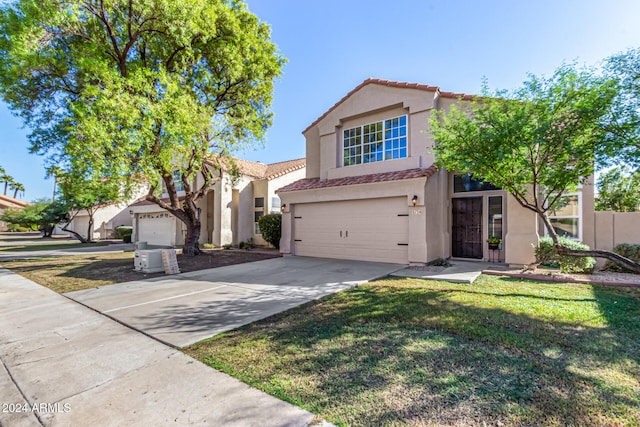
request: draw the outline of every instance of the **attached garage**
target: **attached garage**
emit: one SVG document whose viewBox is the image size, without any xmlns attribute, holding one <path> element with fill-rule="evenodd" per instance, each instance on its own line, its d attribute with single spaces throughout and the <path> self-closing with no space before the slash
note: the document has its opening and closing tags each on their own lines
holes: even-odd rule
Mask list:
<svg viewBox="0 0 640 427">
<path fill-rule="evenodd" d="M 137 236 L 138 241 L 145 242 L 152 245 L 172 246 L 176 244 L 176 218 L 167 212 L 157 213 L 149 213 L 139 214 L 137 223 L 138 227 Z"/>
<path fill-rule="evenodd" d="M 293 216 L 294 255 L 317 257 L 372 261 L 405 264 L 408 262 L 409 227 L 407 197 L 392 197 L 386 198 L 297 204 Z"/>
</svg>

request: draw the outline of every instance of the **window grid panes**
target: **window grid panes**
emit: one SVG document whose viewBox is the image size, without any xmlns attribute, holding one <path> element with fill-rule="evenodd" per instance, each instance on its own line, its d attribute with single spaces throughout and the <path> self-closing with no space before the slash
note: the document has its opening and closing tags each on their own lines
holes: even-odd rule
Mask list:
<svg viewBox="0 0 640 427">
<path fill-rule="evenodd" d="M 362 163 L 362 159 L 361 154 L 362 150 L 361 143 L 361 132 L 362 130 L 359 126 L 358 128 L 348 129 L 344 131 L 344 154 L 343 152 L 344 164 L 346 166 L 353 165 Z"/>
<path fill-rule="evenodd" d="M 383 147 L 383 139 L 382 122 L 377 122 L 363 127 L 363 163 L 369 163 L 378 161 L 382 161 Z"/>
<path fill-rule="evenodd" d="M 488 233 L 489 237 L 496 237 L 503 240 L 503 206 L 502 196 L 489 196 L 488 199 Z"/>
<path fill-rule="evenodd" d="M 556 232 L 559 236 L 579 240 L 581 239 L 580 224 L 580 198 L 579 194 L 569 194 L 558 199 L 554 205 L 549 210 L 547 214 L 549 221 Z"/>
<path fill-rule="evenodd" d="M 346 166 L 403 158 L 407 157 L 407 115 L 398 117 L 361 126 L 349 129 L 343 130 L 343 165 Z"/>
<path fill-rule="evenodd" d="M 407 156 L 406 120 L 406 116 L 396 117 L 385 121 L 385 160 L 403 158 Z"/>
</svg>

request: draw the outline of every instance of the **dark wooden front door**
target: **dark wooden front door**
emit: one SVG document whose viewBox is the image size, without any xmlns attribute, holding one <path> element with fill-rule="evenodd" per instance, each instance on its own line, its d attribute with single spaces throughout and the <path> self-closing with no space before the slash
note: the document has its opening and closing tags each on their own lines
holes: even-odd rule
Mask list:
<svg viewBox="0 0 640 427">
<path fill-rule="evenodd" d="M 482 234 L 482 197 L 475 197 L 473 198 L 452 198 L 452 256 L 462 258 L 471 258 L 482 259 L 483 255 Z"/>
</svg>

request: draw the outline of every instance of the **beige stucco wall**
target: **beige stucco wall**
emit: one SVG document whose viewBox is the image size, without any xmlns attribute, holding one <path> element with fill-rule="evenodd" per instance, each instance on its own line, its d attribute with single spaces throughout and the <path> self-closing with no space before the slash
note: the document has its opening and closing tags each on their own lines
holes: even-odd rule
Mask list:
<svg viewBox="0 0 640 427">
<path fill-rule="evenodd" d="M 512 195 L 506 195 L 506 214 L 507 218 L 506 231 L 504 238 L 505 262 L 511 265 L 527 265 L 535 261 L 534 246 L 538 244 L 539 236 L 537 230 L 538 219 L 536 213 L 528 209 L 522 207 Z"/>
<path fill-rule="evenodd" d="M 611 250 L 617 245 L 623 243 L 640 244 L 640 212 L 624 212 L 596 211 L 593 216 L 595 241 L 593 247 L 600 250 Z"/>
<path fill-rule="evenodd" d="M 434 92 L 414 89 L 399 89 L 373 84 L 363 87 L 339 105 L 318 123 L 304 132 L 306 138 L 307 158 L 307 177 L 312 178 L 331 179 L 349 176 L 356 176 L 382 172 L 388 172 L 430 166 L 433 162 L 433 154 L 429 149 L 433 144 L 431 136 L 424 131 L 428 126 L 428 119 L 434 104 Z M 342 167 L 342 130 L 406 114 L 408 118 L 408 158 Z"/>
</svg>

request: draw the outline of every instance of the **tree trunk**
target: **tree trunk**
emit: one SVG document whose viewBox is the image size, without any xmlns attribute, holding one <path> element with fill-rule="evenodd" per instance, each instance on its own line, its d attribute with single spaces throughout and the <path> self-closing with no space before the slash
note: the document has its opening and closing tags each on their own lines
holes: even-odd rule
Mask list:
<svg viewBox="0 0 640 427">
<path fill-rule="evenodd" d="M 67 228 L 69 224 L 67 224 L 61 229 L 64 231 L 71 233 L 77 239 L 82 243 L 90 243 L 78 233 Z"/>
<path fill-rule="evenodd" d="M 557 234 L 555 230 L 544 213 L 538 211 L 538 213 L 554 243 L 554 246 L 559 255 L 563 255 L 583 257 L 590 257 L 605 258 L 634 272 L 640 275 L 640 264 L 637 263 L 627 258 L 610 251 L 598 250 L 577 250 L 569 248 L 560 244 Z"/>
<path fill-rule="evenodd" d="M 86 238 L 87 243 L 93 242 L 92 241 L 93 232 L 93 228 L 94 222 L 93 215 L 90 214 L 89 217 L 87 233 L 87 240 Z"/>
<path fill-rule="evenodd" d="M 190 223 L 185 223 L 187 226 L 185 241 L 183 248 L 183 256 L 194 256 L 200 254 L 199 243 L 199 239 L 201 230 L 201 226 L 200 221 L 195 220 Z"/>
<path fill-rule="evenodd" d="M 576 250 L 557 244 L 556 249 L 560 255 L 564 255 L 584 257 L 595 257 L 604 258 L 613 261 L 613 262 L 635 272 L 636 274 L 640 274 L 640 264 L 636 263 L 629 259 L 613 252 L 600 250 Z"/>
<path fill-rule="evenodd" d="M 48 238 L 52 237 L 53 229 L 54 231 L 55 226 L 51 226 L 47 225 L 48 226 L 43 227 L 42 232 L 43 230 L 43 238 Z"/>
</svg>

